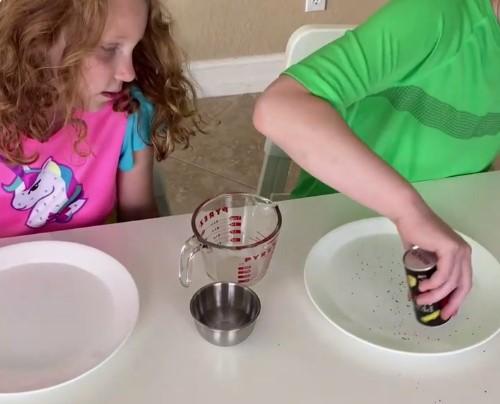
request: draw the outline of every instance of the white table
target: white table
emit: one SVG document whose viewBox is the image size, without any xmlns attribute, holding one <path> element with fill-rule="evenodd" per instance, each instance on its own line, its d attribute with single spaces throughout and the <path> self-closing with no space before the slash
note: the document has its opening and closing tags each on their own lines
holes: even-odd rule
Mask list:
<svg viewBox="0 0 500 404">
<path fill-rule="evenodd" d="M 368 403 L 420 404 L 441 403 L 500 403 L 500 337 L 466 353 L 442 357 L 417 357 L 383 351 L 354 340 L 333 327 L 314 307 L 306 294 L 303 278 L 304 261 L 311 247 L 320 237 L 339 225 L 374 215 L 370 211 L 355 204 L 340 194 L 280 203 L 285 221 L 269 274 L 254 289 L 262 300 L 262 311 L 253 334 L 240 345 L 224 348 L 210 345 L 198 335 L 189 313 L 189 300 L 196 289 L 208 281 L 207 276 L 198 272 L 190 289 L 182 288 L 177 279 L 179 249 L 191 233 L 188 215 L 11 239 L 0 240 L 0 245 L 26 240 L 47 239 L 74 241 L 94 246 L 116 257 L 129 269 L 139 289 L 141 304 L 138 324 L 132 336 L 118 354 L 95 371 L 74 382 L 52 390 L 7 399 L 0 396 L 0 403 L 72 404 L 85 403 L 127 404 L 262 403 Z M 417 188 L 434 209 L 451 225 L 478 241 L 500 259 L 500 171 L 419 184 Z"/>
</svg>

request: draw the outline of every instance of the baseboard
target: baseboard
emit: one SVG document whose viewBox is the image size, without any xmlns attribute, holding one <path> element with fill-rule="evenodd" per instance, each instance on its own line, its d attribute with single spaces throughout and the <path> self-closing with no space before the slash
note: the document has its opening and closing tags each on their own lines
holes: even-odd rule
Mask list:
<svg viewBox="0 0 500 404">
<path fill-rule="evenodd" d="M 280 74 L 284 67 L 285 54 L 271 54 L 269 55 L 263 55 L 223 59 L 199 61 L 191 63 L 190 70 L 192 77 L 197 84 L 200 97 L 213 97 L 261 92 Z"/>
</svg>

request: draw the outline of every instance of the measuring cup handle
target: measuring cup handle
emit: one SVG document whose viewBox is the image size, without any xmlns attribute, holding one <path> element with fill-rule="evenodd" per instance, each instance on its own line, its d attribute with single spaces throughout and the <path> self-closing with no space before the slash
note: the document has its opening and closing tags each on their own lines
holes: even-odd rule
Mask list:
<svg viewBox="0 0 500 404">
<path fill-rule="evenodd" d="M 180 256 L 179 271 L 179 280 L 181 284 L 185 287 L 189 287 L 191 283 L 192 267 L 192 260 L 195 254 L 199 252 L 203 248 L 203 244 L 201 244 L 195 236 L 191 236 L 184 244 L 181 250 Z"/>
</svg>

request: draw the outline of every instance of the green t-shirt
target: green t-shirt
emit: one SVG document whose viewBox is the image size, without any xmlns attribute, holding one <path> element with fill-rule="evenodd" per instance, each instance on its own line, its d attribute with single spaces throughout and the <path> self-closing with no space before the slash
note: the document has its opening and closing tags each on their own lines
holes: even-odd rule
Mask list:
<svg viewBox="0 0 500 404">
<path fill-rule="evenodd" d="M 366 22 L 285 71 L 315 95 L 326 100 L 339 112 L 356 135 L 366 143 L 370 148 L 411 182 L 441 178 L 483 171 L 490 166 L 500 148 L 500 27 L 489 0 L 392 0 Z M 325 194 L 333 190 L 303 171 L 293 195 L 306 196 Z"/>
</svg>

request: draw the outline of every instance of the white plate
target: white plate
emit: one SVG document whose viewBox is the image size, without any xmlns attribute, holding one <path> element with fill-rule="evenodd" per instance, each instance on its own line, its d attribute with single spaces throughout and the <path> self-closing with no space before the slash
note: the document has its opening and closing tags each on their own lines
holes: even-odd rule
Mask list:
<svg viewBox="0 0 500 404">
<path fill-rule="evenodd" d="M 139 300 L 136 285 L 128 272 L 117 260 L 94 248 L 74 243 L 54 241 L 40 241 L 18 244 L 0 248 L 0 394 L 19 393 L 48 388 L 74 379 L 95 368 L 119 349 L 133 330 L 138 316 Z"/>
<path fill-rule="evenodd" d="M 321 313 L 334 324 L 349 335 L 374 346 L 396 351 L 414 354 L 442 354 L 462 351 L 476 346 L 493 337 L 500 330 L 500 264 L 486 249 L 468 237 L 463 236 L 471 246 L 474 275 L 474 286 L 457 316 L 443 325 L 436 327 L 423 326 L 416 321 L 412 305 L 407 298 L 408 291 L 402 259 L 403 249 L 395 227 L 390 221 L 384 218 L 374 218 L 346 224 L 328 233 L 314 245 L 307 258 L 305 265 L 305 285 L 310 298 Z"/>
</svg>

